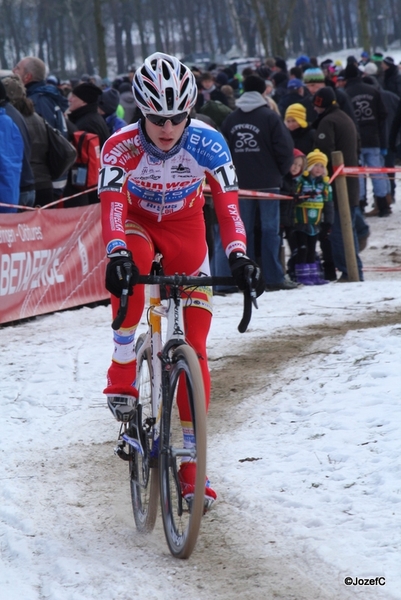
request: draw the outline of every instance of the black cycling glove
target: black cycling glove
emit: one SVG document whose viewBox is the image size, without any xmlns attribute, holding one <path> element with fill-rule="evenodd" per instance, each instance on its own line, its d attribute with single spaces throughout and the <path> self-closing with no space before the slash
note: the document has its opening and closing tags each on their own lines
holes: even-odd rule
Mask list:
<svg viewBox="0 0 401 600">
<path fill-rule="evenodd" d="M 106 270 L 105 287 L 110 293 L 117 297 L 121 297 L 123 289 L 128 285 L 129 287 L 129 295 L 133 295 L 133 286 L 137 283 L 139 276 L 139 271 L 136 265 L 132 259 L 131 251 L 122 249 L 114 252 L 108 255 L 109 261 Z"/>
<path fill-rule="evenodd" d="M 242 292 L 249 288 L 247 277 L 248 267 L 251 281 L 251 288 L 256 291 L 256 296 L 259 297 L 265 290 L 265 282 L 260 267 L 252 260 L 242 252 L 232 252 L 229 256 L 229 263 L 232 275 L 238 287 Z"/>
</svg>

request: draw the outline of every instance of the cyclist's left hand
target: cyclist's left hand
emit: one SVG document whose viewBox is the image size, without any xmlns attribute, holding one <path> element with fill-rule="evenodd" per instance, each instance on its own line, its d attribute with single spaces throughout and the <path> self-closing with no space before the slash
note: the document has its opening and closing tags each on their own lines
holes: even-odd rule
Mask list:
<svg viewBox="0 0 401 600">
<path fill-rule="evenodd" d="M 237 286 L 241 291 L 245 291 L 247 288 L 247 282 L 245 272 L 246 267 L 252 267 L 251 275 L 252 289 L 254 289 L 258 298 L 265 290 L 266 285 L 260 268 L 257 264 L 242 252 L 232 252 L 229 256 L 229 263 L 232 274 Z"/>
</svg>

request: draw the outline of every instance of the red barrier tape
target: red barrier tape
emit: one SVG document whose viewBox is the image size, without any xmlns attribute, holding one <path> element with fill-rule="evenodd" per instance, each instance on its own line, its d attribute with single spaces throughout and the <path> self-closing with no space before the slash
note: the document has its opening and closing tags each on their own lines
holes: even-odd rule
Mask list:
<svg viewBox="0 0 401 600">
<path fill-rule="evenodd" d="M 401 174 L 401 167 L 396 167 L 392 168 L 388 167 L 346 167 L 343 165 L 339 165 L 330 178 L 329 183 L 331 184 L 334 179 L 341 174 L 344 175 L 355 176 L 376 174 L 383 173 L 397 173 Z M 261 192 L 253 190 L 247 190 L 239 189 L 238 194 L 240 198 L 254 198 L 276 200 L 294 200 L 293 196 L 271 193 Z M 62 203 L 65 201 L 96 190 L 96 186 L 70 196 L 57 200 L 43 207 L 30 207 L 18 205 L 18 210 L 36 210 L 47 209 Z M 211 186 L 205 185 L 203 189 L 205 194 L 211 194 Z M 8 207 L 15 206 L 10 204 L 0 202 L 0 206 Z"/>
</svg>

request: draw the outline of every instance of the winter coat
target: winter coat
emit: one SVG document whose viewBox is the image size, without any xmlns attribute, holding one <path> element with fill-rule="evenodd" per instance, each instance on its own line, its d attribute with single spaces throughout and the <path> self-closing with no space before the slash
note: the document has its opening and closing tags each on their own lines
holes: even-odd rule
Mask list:
<svg viewBox="0 0 401 600">
<path fill-rule="evenodd" d="M 34 175 L 30 164 L 31 156 L 31 140 L 25 120 L 21 113 L 12 105 L 7 101 L 4 106 L 5 112 L 14 122 L 17 126 L 22 136 L 24 146 L 22 168 L 20 180 L 20 192 L 29 191 L 34 189 Z"/>
<path fill-rule="evenodd" d="M 227 116 L 222 125 L 222 131 L 228 142 L 237 174 L 240 188 L 258 190 L 281 187 L 283 176 L 289 171 L 293 161 L 293 142 L 288 130 L 279 116 L 267 106 L 266 101 L 259 92 L 244 92 L 237 101 L 237 109 Z"/>
<path fill-rule="evenodd" d="M 114 113 L 104 118 L 110 133 L 110 135 L 111 135 L 123 127 L 127 126 L 127 122 L 123 119 L 119 117 L 118 117 L 116 113 Z"/>
<path fill-rule="evenodd" d="M 315 146 L 329 158 L 328 169 L 331 175 L 333 171 L 331 161 L 331 153 L 334 151 L 342 151 L 345 166 L 358 166 L 358 134 L 355 125 L 348 115 L 346 115 L 338 106 L 334 105 L 327 108 L 318 118 L 314 124 L 316 131 L 316 137 Z M 357 178 L 349 177 L 346 179 L 350 206 L 359 206 L 359 182 Z M 333 196 L 335 202 L 336 200 L 336 190 L 334 182 L 333 187 Z"/>
<path fill-rule="evenodd" d="M 29 83 L 26 87 L 27 97 L 32 100 L 35 107 L 35 111 L 44 118 L 52 127 L 57 128 L 66 136 L 67 132 L 64 114 L 68 107 L 68 101 L 55 86 L 46 84 L 45 81 Z"/>
<path fill-rule="evenodd" d="M 22 166 L 23 154 L 23 139 L 17 126 L 11 118 L 6 113 L 4 107 L 0 107 L 0 139 L 1 143 L 0 166 L 0 202 L 13 205 L 13 207 L 6 207 L 0 206 L 0 213 L 12 213 L 17 212 L 17 207 L 19 200 L 19 186 Z"/>
<path fill-rule="evenodd" d="M 354 78 L 348 79 L 344 89 L 351 99 L 353 105 L 355 116 L 358 122 L 362 148 L 386 148 L 386 122 L 387 112 L 380 93 L 371 85 L 362 82 L 361 78 Z"/>
<path fill-rule="evenodd" d="M 51 177 L 48 166 L 48 153 L 49 149 L 46 125 L 43 118 L 35 112 L 31 115 L 24 117 L 32 143 L 32 149 L 30 162 L 34 176 L 36 190 L 53 189 Z"/>
<path fill-rule="evenodd" d="M 98 134 L 101 148 L 106 140 L 111 135 L 104 119 L 97 111 L 97 103 L 90 103 L 92 104 L 87 104 L 71 112 L 68 116 L 68 130 L 71 135 L 74 131 L 83 130 L 91 133 Z"/>
<path fill-rule="evenodd" d="M 298 231 L 302 231 L 312 236 L 317 235 L 320 230 L 319 225 L 323 216 L 325 224 L 332 224 L 334 221 L 334 212 L 332 198 L 332 190 L 328 177 L 314 177 L 306 170 L 298 180 L 296 193 L 300 196 L 306 195 L 311 197 L 295 203 L 295 209 L 294 230 Z"/>
<path fill-rule="evenodd" d="M 401 74 L 399 73 L 398 66 L 394 64 L 390 66 L 387 70 L 384 71 L 383 82 L 383 88 L 388 91 L 395 93 L 401 99 Z"/>
<path fill-rule="evenodd" d="M 306 155 L 312 151 L 315 147 L 316 130 L 308 126 L 307 128 L 298 128 L 290 132 L 293 141 L 294 147 L 302 152 Z"/>
<path fill-rule="evenodd" d="M 401 101 L 400 99 L 398 106 L 393 122 L 390 128 L 389 143 L 389 148 L 395 153 L 397 149 L 397 145 L 399 142 L 399 136 L 401 133 Z"/>
</svg>

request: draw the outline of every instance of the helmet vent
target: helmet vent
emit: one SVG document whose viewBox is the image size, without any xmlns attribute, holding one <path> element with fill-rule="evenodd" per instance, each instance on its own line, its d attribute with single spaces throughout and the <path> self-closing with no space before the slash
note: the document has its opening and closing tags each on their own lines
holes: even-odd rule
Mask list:
<svg viewBox="0 0 401 600">
<path fill-rule="evenodd" d="M 174 109 L 174 92 L 173 88 L 169 87 L 171 88 L 166 88 L 165 92 L 165 96 L 167 105 L 167 108 L 169 111 Z"/>
</svg>

